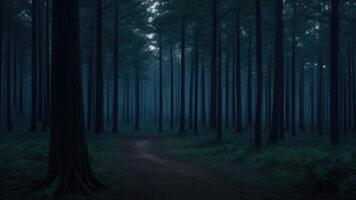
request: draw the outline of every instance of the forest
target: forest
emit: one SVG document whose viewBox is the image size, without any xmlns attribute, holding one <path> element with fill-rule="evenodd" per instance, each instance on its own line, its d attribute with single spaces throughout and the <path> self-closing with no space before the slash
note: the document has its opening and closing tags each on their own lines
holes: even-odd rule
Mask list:
<svg viewBox="0 0 356 200">
<path fill-rule="evenodd" d="M 298 200 L 308 199 L 319 200 L 356 200 L 356 0 L 0 0 L 0 199 L 11 200 L 67 199 L 188 200 L 244 200 Z"/>
</svg>

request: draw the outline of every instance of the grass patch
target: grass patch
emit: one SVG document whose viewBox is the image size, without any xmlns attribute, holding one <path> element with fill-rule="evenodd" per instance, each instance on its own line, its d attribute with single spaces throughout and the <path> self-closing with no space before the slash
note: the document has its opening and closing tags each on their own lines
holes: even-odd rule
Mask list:
<svg viewBox="0 0 356 200">
<path fill-rule="evenodd" d="M 164 141 L 165 146 L 169 152 L 183 158 L 189 158 L 209 165 L 215 168 L 226 171 L 242 183 L 246 185 L 266 191 L 266 193 L 274 193 L 278 196 L 283 194 L 287 197 L 295 198 L 299 195 L 312 195 L 317 199 L 356 199 L 356 144 L 353 144 L 351 138 L 344 138 L 345 141 L 337 149 L 329 146 L 327 137 L 310 134 L 300 135 L 296 137 L 289 136 L 286 140 L 275 145 L 264 144 L 262 150 L 256 152 L 253 147 L 253 135 L 249 133 L 236 134 L 232 133 L 224 133 L 224 142 L 220 144 L 214 143 L 214 135 L 208 132 L 197 135 L 190 135 L 185 137 L 179 136 L 168 137 Z"/>
</svg>

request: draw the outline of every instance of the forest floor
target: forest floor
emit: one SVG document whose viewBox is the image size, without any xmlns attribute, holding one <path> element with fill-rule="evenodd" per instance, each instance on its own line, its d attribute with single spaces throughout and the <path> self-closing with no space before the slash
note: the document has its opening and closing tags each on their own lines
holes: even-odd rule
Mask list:
<svg viewBox="0 0 356 200">
<path fill-rule="evenodd" d="M 251 146 L 251 134 L 238 135 L 229 133 L 224 134 L 224 143 L 213 142 L 214 135 L 208 132 L 197 135 L 190 134 L 182 135 L 170 135 L 127 133 L 118 135 L 106 133 L 99 136 L 88 135 L 89 147 L 95 175 L 105 184 L 111 188 L 109 191 L 103 192 L 95 199 L 146 200 L 179 200 L 183 199 L 196 200 L 224 199 L 228 200 L 259 199 L 269 200 L 286 199 L 355 199 L 356 177 L 355 166 L 356 151 L 354 141 L 349 144 L 347 139 L 342 149 L 331 149 L 327 144 L 325 137 L 306 137 L 301 136 L 294 139 L 275 146 L 265 145 L 261 151 L 255 152 Z M 0 144 L 0 199 L 23 199 L 30 200 L 50 199 L 56 185 L 43 191 L 31 193 L 24 193 L 45 175 L 46 170 L 48 143 L 48 133 L 25 133 L 20 131 L 13 133 L 2 133 Z M 61 199 L 92 199 L 92 197 L 73 195 Z"/>
</svg>

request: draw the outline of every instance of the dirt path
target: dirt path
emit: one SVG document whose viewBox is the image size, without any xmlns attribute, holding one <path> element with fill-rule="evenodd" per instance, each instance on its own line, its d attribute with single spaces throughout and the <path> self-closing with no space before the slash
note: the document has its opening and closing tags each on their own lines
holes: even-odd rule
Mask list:
<svg viewBox="0 0 356 200">
<path fill-rule="evenodd" d="M 117 165 L 124 171 L 125 177 L 124 181 L 119 189 L 115 194 L 115 199 L 142 200 L 213 200 L 223 199 L 225 200 L 242 199 L 250 199 L 246 194 L 241 187 L 237 187 L 226 175 L 208 168 L 208 167 L 193 163 L 189 161 L 184 161 L 164 153 L 164 148 L 161 147 L 161 137 L 147 136 L 148 137 L 132 136 L 130 137 L 120 137 L 121 140 L 125 140 L 125 145 L 119 147 L 121 152 L 120 156 L 113 164 Z"/>
</svg>

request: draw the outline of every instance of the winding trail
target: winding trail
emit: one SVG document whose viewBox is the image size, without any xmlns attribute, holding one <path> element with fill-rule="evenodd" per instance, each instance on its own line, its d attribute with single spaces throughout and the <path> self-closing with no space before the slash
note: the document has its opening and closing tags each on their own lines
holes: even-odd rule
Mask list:
<svg viewBox="0 0 356 200">
<path fill-rule="evenodd" d="M 126 200 L 217 200 L 222 199 L 226 200 L 243 199 L 250 199 L 243 189 L 239 187 L 222 172 L 218 172 L 200 164 L 196 164 L 190 161 L 182 160 L 170 155 L 163 153 L 164 149 L 161 144 L 162 137 L 156 136 L 120 136 L 119 140 L 125 140 L 124 145 L 120 145 L 120 157 L 114 160 L 112 164 L 117 165 L 124 171 L 125 177 L 123 182 L 113 198 Z"/>
</svg>

